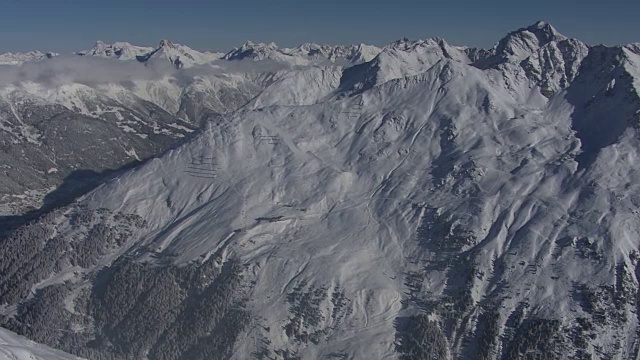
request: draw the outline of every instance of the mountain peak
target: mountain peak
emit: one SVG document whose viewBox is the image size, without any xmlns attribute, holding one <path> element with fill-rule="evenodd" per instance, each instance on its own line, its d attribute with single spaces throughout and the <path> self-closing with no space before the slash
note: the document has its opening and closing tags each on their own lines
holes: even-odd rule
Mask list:
<svg viewBox="0 0 640 360">
<path fill-rule="evenodd" d="M 164 39 L 162 39 L 159 44 L 159 47 L 173 47 L 175 46 L 171 41 Z"/>
<path fill-rule="evenodd" d="M 560 41 L 566 39 L 566 37 L 560 33 L 550 24 L 544 21 L 538 21 L 527 28 L 528 31 L 536 35 L 542 40 L 546 42 L 555 41 Z"/>
<path fill-rule="evenodd" d="M 508 34 L 502 39 L 498 43 L 494 48 L 495 54 L 502 59 L 501 62 L 509 61 L 509 59 L 521 60 L 526 58 L 542 47 L 552 42 L 559 42 L 567 39 L 567 37 L 558 32 L 553 26 L 543 21 L 539 21 L 530 26 L 513 31 Z"/>
<path fill-rule="evenodd" d="M 260 42 L 256 43 L 252 41 L 246 41 L 241 47 L 241 49 L 265 49 L 274 50 L 279 48 L 275 42 L 266 43 Z"/>
<path fill-rule="evenodd" d="M 549 23 L 540 19 L 533 24 L 526 28 L 529 29 L 541 29 L 539 30 L 546 29 L 550 29 L 556 32 L 557 32 L 553 26 Z"/>
<path fill-rule="evenodd" d="M 309 61 L 314 61 L 318 59 L 325 59 L 334 62 L 340 60 L 345 60 L 351 63 L 359 63 L 369 61 L 375 57 L 379 53 L 381 49 L 373 46 L 361 44 L 357 45 L 331 45 L 310 42 L 303 43 L 295 47 L 278 49 L 276 51 L 289 57 L 295 57 L 299 59 L 303 59 Z"/>
<path fill-rule="evenodd" d="M 146 47 L 134 46 L 127 42 L 116 42 L 112 44 L 108 44 L 101 40 L 97 40 L 91 49 L 78 52 L 76 54 L 83 56 L 87 55 L 121 59 L 126 60 L 135 59 L 136 56 L 140 55 L 152 50 L 152 48 Z"/>
<path fill-rule="evenodd" d="M 442 47 L 448 45 L 444 39 L 438 37 L 426 38 L 428 39 L 411 40 L 405 37 L 396 41 L 383 48 L 389 50 L 389 49 L 405 51 L 410 51 L 415 48 L 421 46 L 425 46 L 436 45 Z"/>
<path fill-rule="evenodd" d="M 232 50 L 226 54 L 223 58 L 227 60 L 241 60 L 247 58 L 251 58 L 259 60 L 269 57 L 270 53 L 274 51 L 278 50 L 278 46 L 274 42 L 268 43 L 255 43 L 251 41 L 247 41 L 240 47 Z"/>
<path fill-rule="evenodd" d="M 540 87 L 542 94 L 548 97 L 567 86 L 577 76 L 582 60 L 589 52 L 589 46 L 575 39 L 569 39 L 560 33 L 551 25 L 544 21 L 538 21 L 531 25 L 511 32 L 504 37 L 491 50 L 477 52 L 470 57 L 475 67 L 482 69 L 494 68 L 504 71 L 505 76 L 532 81 Z"/>
</svg>

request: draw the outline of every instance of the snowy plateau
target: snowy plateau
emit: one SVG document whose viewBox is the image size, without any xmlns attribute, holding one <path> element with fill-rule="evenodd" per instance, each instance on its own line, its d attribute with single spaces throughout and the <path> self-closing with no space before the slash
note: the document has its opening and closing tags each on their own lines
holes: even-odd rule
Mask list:
<svg viewBox="0 0 640 360">
<path fill-rule="evenodd" d="M 0 124 L 4 173 L 0 181 L 13 185 L 3 192 L 5 211 L 19 218 L 27 205 L 38 208 L 62 184 L 67 185 L 79 171 L 110 174 L 55 198 L 49 207 L 3 231 L 0 254 L 0 359 L 29 359 L 379 359 L 638 359 L 640 355 L 640 140 L 640 43 L 618 46 L 589 45 L 562 35 L 546 22 L 513 31 L 488 50 L 449 45 L 444 39 L 400 40 L 383 47 L 304 44 L 293 49 L 249 42 L 227 53 L 204 53 L 164 40 L 156 47 L 97 43 L 94 48 L 72 55 L 4 54 L 0 71 Z"/>
</svg>

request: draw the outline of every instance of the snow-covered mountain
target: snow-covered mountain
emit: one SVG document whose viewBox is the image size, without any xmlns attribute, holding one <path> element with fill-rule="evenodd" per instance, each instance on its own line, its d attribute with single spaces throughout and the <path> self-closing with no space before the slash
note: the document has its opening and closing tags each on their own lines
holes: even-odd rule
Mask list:
<svg viewBox="0 0 640 360">
<path fill-rule="evenodd" d="M 286 48 L 279 50 L 283 53 L 294 56 L 317 58 L 322 58 L 327 59 L 333 62 L 346 61 L 352 63 L 358 63 L 367 62 L 371 60 L 380 53 L 381 49 L 375 46 L 362 44 L 347 46 L 341 46 L 321 45 L 313 43 L 305 43 L 293 48 Z"/>
<path fill-rule="evenodd" d="M 268 44 L 262 43 L 254 43 L 250 41 L 237 48 L 233 49 L 222 57 L 224 60 L 243 60 L 247 59 L 256 60 L 272 60 L 297 65 L 306 65 L 319 62 L 341 62 L 354 64 L 372 60 L 381 50 L 375 46 L 360 44 L 361 45 L 342 46 L 320 45 L 312 43 L 303 44 L 293 48 L 280 48 L 273 42 Z"/>
<path fill-rule="evenodd" d="M 197 127 L 154 104 L 139 98 L 132 98 L 130 102 L 124 102 L 108 96 L 103 92 L 81 84 L 66 84 L 53 89 L 31 84 L 0 89 L 0 142 L 4 148 L 0 155 L 3 164 L 3 172 L 0 178 L 0 209 L 3 214 L 18 214 L 45 205 L 51 205 L 102 179 L 101 174 L 128 164 L 138 162 L 164 151 L 192 133 Z"/>
<path fill-rule="evenodd" d="M 147 47 L 135 46 L 125 42 L 117 42 L 113 44 L 106 44 L 101 41 L 96 42 L 92 49 L 79 52 L 77 54 L 83 56 L 96 56 L 126 60 L 137 60 L 145 63 L 156 59 L 160 59 L 168 61 L 177 68 L 190 67 L 197 65 L 206 64 L 218 59 L 223 55 L 222 53 L 208 52 L 200 52 L 183 45 L 174 43 L 168 40 L 161 40 L 157 48 Z"/>
<path fill-rule="evenodd" d="M 241 60 L 249 58 L 255 60 L 263 60 L 269 58 L 274 55 L 278 53 L 278 46 L 273 42 L 268 44 L 262 43 L 255 43 L 251 41 L 248 41 L 241 46 L 233 49 L 223 56 L 223 59 L 228 60 Z"/>
<path fill-rule="evenodd" d="M 209 117 L 235 110 L 249 101 L 262 89 L 262 84 L 240 74 L 221 74 L 201 75 L 191 78 L 182 78 L 179 83 L 173 74 L 169 73 L 157 79 L 133 79 L 125 83 L 84 84 L 80 83 L 64 83 L 56 86 L 28 81 L 10 85 L 0 89 L 0 142 L 5 148 L 0 154 L 5 168 L 0 177 L 0 214 L 20 214 L 43 205 L 55 203 L 60 197 L 75 193 L 78 188 L 84 188 L 84 181 L 92 183 L 102 178 L 102 174 L 129 164 L 141 161 L 158 154 L 188 138 Z M 65 191 L 55 190 L 62 185 Z M 25 155 L 30 161 L 24 161 Z"/>
<path fill-rule="evenodd" d="M 209 63 L 219 58 L 221 54 L 217 53 L 203 53 L 192 49 L 184 45 L 179 44 L 175 44 L 167 40 L 161 40 L 158 47 L 154 50 L 146 54 L 137 57 L 137 60 L 143 62 L 148 62 L 154 59 L 162 59 L 167 60 L 177 68 L 190 67 L 197 65 Z"/>
<path fill-rule="evenodd" d="M 39 51 L 31 51 L 24 53 L 13 53 L 9 52 L 0 54 L 0 65 L 19 65 L 25 62 L 32 61 L 37 61 L 54 57 L 60 55 L 56 53 L 50 52 L 43 53 Z"/>
<path fill-rule="evenodd" d="M 135 60 L 138 56 L 142 56 L 156 49 L 149 47 L 131 45 L 129 42 L 116 42 L 112 44 L 107 44 L 101 41 L 97 41 L 95 45 L 91 49 L 77 52 L 78 55 L 85 56 L 95 56 L 111 58 L 115 58 L 123 60 Z"/>
<path fill-rule="evenodd" d="M 167 40 L 161 40 L 157 47 L 141 46 L 133 45 L 127 42 L 116 42 L 111 45 L 98 40 L 91 49 L 74 52 L 81 56 L 93 56 L 125 60 L 136 60 L 145 63 L 154 59 L 160 59 L 168 61 L 177 68 L 188 68 L 197 65 L 209 64 L 217 60 L 242 60 L 246 59 L 257 60 L 272 60 L 292 65 L 309 65 L 313 63 L 334 63 L 355 64 L 370 61 L 382 50 L 378 47 L 363 44 L 346 46 L 320 45 L 312 43 L 307 43 L 291 48 L 280 48 L 274 43 L 254 43 L 250 41 L 226 53 L 211 51 L 200 52 L 185 45 L 177 44 Z M 10 53 L 0 54 L 0 65 L 19 65 L 25 62 L 58 56 L 56 53 L 43 53 L 38 50 L 26 53 Z"/>
<path fill-rule="evenodd" d="M 371 61 L 349 68 L 345 73 L 341 86 L 343 90 L 354 94 L 392 80 L 416 75 L 424 72 L 443 59 L 447 59 L 465 64 L 471 63 L 464 48 L 453 47 L 447 44 L 443 39 L 431 38 L 431 39 L 412 41 L 405 39 L 399 40 L 387 46 Z"/>
<path fill-rule="evenodd" d="M 208 118 L 233 111 L 252 101 L 252 107 L 282 104 L 311 104 L 338 87 L 341 69 L 339 65 L 311 66 L 308 60 L 301 61 L 308 65 L 293 71 L 292 66 L 299 63 L 289 56 L 278 65 L 252 66 L 226 69 L 224 61 L 202 67 L 193 72 L 176 72 L 174 68 L 186 68 L 209 63 L 223 54 L 197 52 L 187 47 L 162 40 L 158 48 L 140 47 L 123 42 L 108 44 L 99 41 L 91 50 L 79 52 L 78 60 L 61 57 L 43 67 L 28 61 L 15 70 L 15 82 L 0 85 L 0 105 L 3 109 L 1 138 L 5 144 L 12 144 L 11 149 L 1 154 L 8 167 L 0 176 L 0 214 L 20 214 L 48 203 L 57 186 L 73 184 L 82 185 L 84 181 L 67 177 L 78 171 L 88 171 L 93 182 L 93 175 L 153 156 L 181 141 Z M 79 128 L 94 128 L 97 134 L 118 141 L 97 140 L 98 153 L 109 158 L 100 160 L 93 156 L 66 157 L 61 161 L 56 157 L 59 151 L 74 153 L 80 150 L 74 146 L 87 146 L 81 141 L 65 141 L 76 136 Z M 68 118 L 83 125 L 78 127 L 63 127 L 64 132 L 51 132 L 60 125 L 52 118 Z M 100 63 L 99 58 L 126 60 L 119 70 L 117 63 Z M 314 85 L 307 90 L 298 91 L 303 81 Z M 32 161 L 26 162 L 18 160 L 26 153 Z M 85 74 L 95 70 L 99 80 Z M 52 80 L 50 74 L 57 74 L 60 79 Z M 136 67 L 139 62 L 150 65 L 148 70 L 140 64 Z M 268 91 L 253 100 L 268 86 Z M 22 79 L 24 73 L 33 75 Z M 48 138 L 55 134 L 57 139 Z"/>
<path fill-rule="evenodd" d="M 441 39 L 402 40 L 389 45 L 368 62 L 346 68 L 316 64 L 242 76 L 261 87 L 245 107 L 210 115 L 204 129 L 184 144 L 115 177 L 66 207 L 57 209 L 4 237 L 0 265 L 0 322 L 2 326 L 38 342 L 87 358 L 132 359 L 462 359 L 633 359 L 639 356 L 640 243 L 639 196 L 640 46 L 591 46 L 563 36 L 548 24 L 540 22 L 509 34 L 490 51 L 451 46 Z M 238 51 L 238 56 L 273 60 L 271 45 Z M 213 88 L 209 80 L 200 79 L 199 89 Z M 308 57 L 289 50 L 291 57 Z"/>
<path fill-rule="evenodd" d="M 476 59 L 475 66 L 484 69 L 496 69 L 496 77 L 503 78 L 495 81 L 503 81 L 510 87 L 517 87 L 515 83 L 531 80 L 535 81 L 545 96 L 550 96 L 569 85 L 578 74 L 582 61 L 589 52 L 589 47 L 577 39 L 568 39 L 549 24 L 544 22 L 538 22 L 533 25 L 510 33 L 504 38 L 490 51 Z"/>
</svg>

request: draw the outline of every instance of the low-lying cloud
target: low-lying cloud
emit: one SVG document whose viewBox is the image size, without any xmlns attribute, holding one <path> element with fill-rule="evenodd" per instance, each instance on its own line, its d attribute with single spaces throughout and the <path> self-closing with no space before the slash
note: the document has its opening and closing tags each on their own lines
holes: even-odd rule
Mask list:
<svg viewBox="0 0 640 360">
<path fill-rule="evenodd" d="M 197 76 L 214 76 L 222 74 L 245 73 L 257 73 L 274 72 L 293 69 L 291 65 L 270 60 L 255 61 L 251 60 L 233 61 L 221 60 L 208 64 L 181 69 L 176 69 L 167 61 L 158 59 L 145 63 L 134 61 L 124 61 L 87 56 L 67 55 L 39 61 L 26 62 L 21 65 L 0 65 L 0 86 L 4 86 L 29 82 L 33 82 L 48 86 L 58 86 L 71 83 L 78 83 L 90 86 L 109 83 L 122 84 L 129 84 L 133 81 L 140 80 L 156 80 L 166 77 L 172 77 L 178 80 L 187 82 Z"/>
<path fill-rule="evenodd" d="M 156 63 L 147 65 L 134 61 L 118 61 L 95 57 L 67 56 L 60 56 L 40 61 L 26 62 L 21 65 L 6 65 L 0 66 L 0 85 L 16 84 L 29 81 L 52 86 L 61 85 L 69 83 L 80 83 L 88 85 L 106 83 L 116 83 L 140 79 L 158 79 L 174 69 L 168 64 Z"/>
</svg>

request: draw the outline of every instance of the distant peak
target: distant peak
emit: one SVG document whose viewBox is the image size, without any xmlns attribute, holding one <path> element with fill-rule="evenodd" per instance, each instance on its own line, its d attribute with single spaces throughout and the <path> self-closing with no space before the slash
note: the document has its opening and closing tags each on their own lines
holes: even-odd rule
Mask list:
<svg viewBox="0 0 640 360">
<path fill-rule="evenodd" d="M 160 41 L 159 46 L 162 47 L 174 47 L 174 45 L 171 41 L 164 39 Z"/>
<path fill-rule="evenodd" d="M 539 20 L 531 26 L 529 27 L 534 27 L 540 29 L 551 26 L 549 23 L 545 22 L 546 21 Z"/>
<path fill-rule="evenodd" d="M 106 43 L 102 40 L 98 40 L 95 42 L 94 49 L 116 48 L 121 48 L 133 46 L 131 44 L 127 42 L 122 42 Z"/>
<path fill-rule="evenodd" d="M 246 58 L 263 59 L 269 56 L 270 53 L 278 50 L 278 46 L 272 42 L 267 44 L 263 43 L 255 43 L 251 41 L 246 41 L 241 47 L 235 48 L 226 54 L 222 59 L 231 60 L 240 60 Z"/>
<path fill-rule="evenodd" d="M 527 30 L 537 35 L 544 35 L 547 41 L 552 41 L 563 40 L 567 38 L 558 32 L 552 25 L 544 21 L 537 21 L 536 23 L 528 27 Z"/>
<path fill-rule="evenodd" d="M 504 38 L 507 39 L 514 37 L 521 37 L 523 33 L 530 33 L 534 35 L 538 40 L 541 45 L 553 41 L 559 41 L 564 40 L 567 38 L 557 31 L 552 25 L 547 22 L 543 21 L 537 21 L 537 22 L 527 27 L 521 28 L 517 30 L 511 32 Z"/>
<path fill-rule="evenodd" d="M 403 37 L 403 38 L 397 40 L 387 45 L 384 49 L 388 50 L 390 49 L 394 49 L 398 50 L 399 49 L 403 49 L 405 50 L 409 48 L 414 42 L 407 37 Z"/>
<path fill-rule="evenodd" d="M 323 46 L 321 45 L 316 43 L 310 42 L 306 43 L 303 43 L 297 46 L 297 48 L 319 48 Z"/>
<path fill-rule="evenodd" d="M 385 49 L 389 49 L 406 51 L 410 51 L 416 48 L 422 46 L 430 46 L 434 45 L 442 47 L 448 46 L 445 40 L 441 38 L 437 37 L 430 38 L 418 40 L 411 40 L 406 37 L 398 40 L 385 47 Z"/>
<path fill-rule="evenodd" d="M 248 49 L 249 48 L 267 48 L 276 49 L 279 47 L 273 42 L 268 43 L 264 43 L 260 42 L 256 43 L 252 41 L 246 41 L 242 46 L 242 48 Z"/>
<path fill-rule="evenodd" d="M 118 41 L 120 42 L 116 42 L 111 45 L 118 47 L 133 46 L 130 43 L 126 42 L 122 42 Z"/>
<path fill-rule="evenodd" d="M 402 38 L 397 40 L 391 43 L 393 45 L 397 45 L 401 44 L 408 43 L 411 41 L 408 37 L 404 37 Z"/>
</svg>

